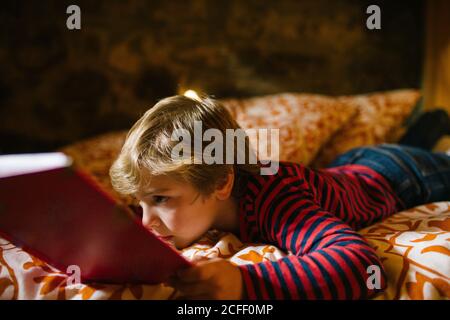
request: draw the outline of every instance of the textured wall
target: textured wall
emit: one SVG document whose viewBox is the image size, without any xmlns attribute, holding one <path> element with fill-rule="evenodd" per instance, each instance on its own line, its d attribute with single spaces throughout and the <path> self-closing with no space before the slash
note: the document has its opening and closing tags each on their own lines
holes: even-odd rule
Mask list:
<svg viewBox="0 0 450 320">
<path fill-rule="evenodd" d="M 159 98 L 174 94 L 186 88 L 198 89 L 219 97 L 258 95 L 283 91 L 304 91 L 331 94 L 345 94 L 404 87 L 419 87 L 422 69 L 422 1 L 401 1 L 309 0 L 263 1 L 259 0 L 135 1 L 104 0 L 88 1 L 42 1 L 8 0 L 0 2 L 0 152 L 36 151 L 45 150 L 108 130 L 127 127 Z M 366 8 L 371 3 L 380 3 L 382 10 L 382 31 L 370 31 L 365 28 Z M 66 30 L 66 6 L 77 3 L 82 9 L 82 28 L 79 32 Z"/>
</svg>

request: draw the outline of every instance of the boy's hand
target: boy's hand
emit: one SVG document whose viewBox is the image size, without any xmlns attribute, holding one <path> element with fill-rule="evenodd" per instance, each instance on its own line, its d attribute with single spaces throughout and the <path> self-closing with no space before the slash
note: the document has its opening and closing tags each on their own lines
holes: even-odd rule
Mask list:
<svg viewBox="0 0 450 320">
<path fill-rule="evenodd" d="M 218 258 L 208 260 L 202 260 L 195 262 L 195 265 L 187 269 L 179 270 L 176 277 L 173 277 L 168 283 L 178 290 L 181 295 L 178 299 L 208 299 L 233 300 L 242 299 L 243 289 L 242 277 L 239 268 L 226 260 Z"/>
</svg>

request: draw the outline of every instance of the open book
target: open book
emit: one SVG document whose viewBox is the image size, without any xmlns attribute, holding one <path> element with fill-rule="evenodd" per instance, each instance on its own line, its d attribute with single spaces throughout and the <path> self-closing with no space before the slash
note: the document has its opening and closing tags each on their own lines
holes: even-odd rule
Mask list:
<svg viewBox="0 0 450 320">
<path fill-rule="evenodd" d="M 141 222 L 129 208 L 120 204 L 97 184 L 92 178 L 72 165 L 72 160 L 61 152 L 49 153 L 0 156 L 0 233 L 3 237 L 63 272 L 74 266 L 79 268 L 82 280 L 113 283 L 158 283 L 164 281 L 179 268 L 190 266 L 190 262 L 180 255 L 173 247 L 144 227 Z"/>
</svg>

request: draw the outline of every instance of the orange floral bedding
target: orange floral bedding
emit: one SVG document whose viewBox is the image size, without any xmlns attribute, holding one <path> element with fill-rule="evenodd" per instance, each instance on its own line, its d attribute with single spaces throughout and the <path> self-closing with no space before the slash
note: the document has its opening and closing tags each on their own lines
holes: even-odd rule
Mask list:
<svg viewBox="0 0 450 320">
<path fill-rule="evenodd" d="M 359 231 L 376 250 L 386 268 L 388 279 L 388 288 L 374 299 L 450 299 L 450 202 L 440 202 L 425 205 L 398 213 L 383 221 Z M 0 299 L 79 299 L 83 300 L 100 299 L 175 299 L 178 293 L 172 288 L 163 284 L 153 285 L 134 285 L 90 284 L 68 285 L 68 275 L 56 270 L 0 237 Z M 244 244 L 232 234 L 212 230 L 196 243 L 182 251 L 183 255 L 190 259 L 199 256 L 225 258 L 236 264 L 257 263 L 266 260 L 276 260 L 284 256 L 284 252 L 274 246 L 266 244 Z"/>
</svg>

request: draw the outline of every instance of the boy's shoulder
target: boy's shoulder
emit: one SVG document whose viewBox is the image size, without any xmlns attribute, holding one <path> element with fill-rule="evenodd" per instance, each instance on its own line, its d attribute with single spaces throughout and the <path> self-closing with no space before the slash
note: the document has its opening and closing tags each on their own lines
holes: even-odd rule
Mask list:
<svg viewBox="0 0 450 320">
<path fill-rule="evenodd" d="M 302 164 L 284 161 L 280 161 L 277 169 L 273 174 L 265 175 L 260 173 L 251 175 L 247 181 L 247 189 L 251 192 L 253 196 L 257 196 L 265 191 L 269 192 L 273 189 L 280 188 L 280 185 L 303 189 L 307 186 L 305 176 L 309 170 L 307 167 Z"/>
<path fill-rule="evenodd" d="M 240 214 L 244 217 L 242 221 L 246 221 L 247 228 L 252 229 L 251 234 L 258 234 L 259 226 L 256 222 L 261 218 L 265 219 L 267 215 L 268 210 L 279 210 L 281 202 L 288 197 L 291 199 L 288 203 L 292 202 L 293 193 L 299 199 L 313 199 L 314 195 L 308 182 L 308 178 L 304 175 L 307 169 L 304 165 L 288 162 L 280 162 L 279 170 L 274 175 L 266 175 L 256 174 L 248 177 L 246 185 L 245 191 L 239 201 L 240 209 Z"/>
<path fill-rule="evenodd" d="M 304 176 L 306 170 L 310 170 L 304 165 L 299 163 L 297 163 L 286 161 L 279 161 L 276 170 L 274 170 L 273 174 L 259 174 L 254 176 L 264 180 L 273 180 L 283 178 L 295 177 Z"/>
</svg>

